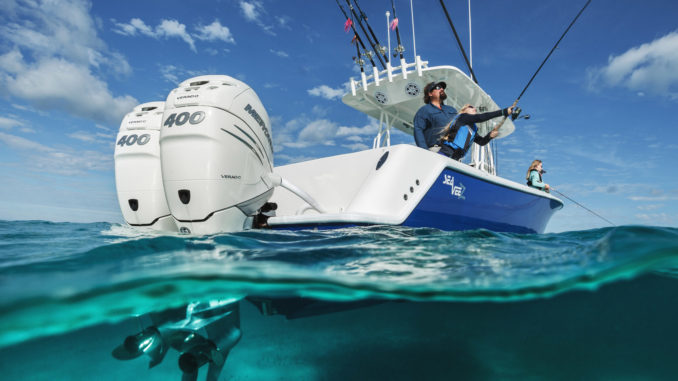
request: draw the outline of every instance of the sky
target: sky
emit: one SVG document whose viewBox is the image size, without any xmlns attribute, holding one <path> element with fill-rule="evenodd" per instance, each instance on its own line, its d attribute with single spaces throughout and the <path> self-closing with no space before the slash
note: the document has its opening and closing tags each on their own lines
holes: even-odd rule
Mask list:
<svg viewBox="0 0 678 381">
<path fill-rule="evenodd" d="M 117 203 L 113 156 L 116 135 L 123 116 L 140 103 L 165 100 L 168 93 L 185 79 L 204 74 L 224 74 L 240 79 L 253 88 L 265 106 L 271 120 L 276 166 L 370 148 L 379 122 L 341 103 L 349 78 L 359 75 L 350 33 L 344 33 L 344 17 L 334 0 L 109 1 L 105 0 L 0 0 L 0 219 L 87 222 L 124 222 Z M 532 118 L 517 120 L 515 133 L 498 141 L 498 175 L 522 184 L 530 161 L 541 158 L 547 171 L 543 180 L 560 192 L 618 225 L 678 226 L 678 3 L 674 0 L 593 0 L 528 88 L 518 104 Z M 585 1 L 539 0 L 472 0 L 470 26 L 468 0 L 444 1 L 472 63 L 480 85 L 502 107 L 514 101 Z M 468 72 L 438 0 L 413 0 L 416 53 L 431 66 L 452 65 Z M 556 213 L 547 227 L 547 233 L 604 227 L 610 224 L 564 198 L 565 208 Z M 389 0 L 359 1 L 381 43 L 387 44 L 386 11 L 391 9 Z M 415 57 L 409 0 L 395 0 L 407 62 Z M 394 129 L 392 144 L 413 144 L 413 138 Z"/>
</svg>

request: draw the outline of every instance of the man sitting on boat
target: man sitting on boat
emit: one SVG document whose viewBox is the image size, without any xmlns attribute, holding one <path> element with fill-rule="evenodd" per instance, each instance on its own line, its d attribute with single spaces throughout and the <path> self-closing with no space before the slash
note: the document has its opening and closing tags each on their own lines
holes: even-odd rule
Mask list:
<svg viewBox="0 0 678 381">
<path fill-rule="evenodd" d="M 472 143 L 475 143 L 484 146 L 497 136 L 501 123 L 496 126 L 491 132 L 484 136 L 479 136 L 477 133 L 478 129 L 475 123 L 484 122 L 493 118 L 502 116 L 506 117 L 512 113 L 513 106 L 500 110 L 478 114 L 476 108 L 469 104 L 465 104 L 458 114 L 443 131 L 441 139 L 437 143 L 440 147 L 439 153 L 443 154 L 457 160 L 463 158 L 469 149 Z"/>
<path fill-rule="evenodd" d="M 424 101 L 425 105 L 420 108 L 415 115 L 414 120 L 414 137 L 417 146 L 425 149 L 429 149 L 436 152 L 440 149 L 437 145 L 442 135 L 444 129 L 456 115 L 457 111 L 452 107 L 444 104 L 444 100 L 448 97 L 445 93 L 446 86 L 446 82 L 431 82 L 424 87 Z"/>
</svg>

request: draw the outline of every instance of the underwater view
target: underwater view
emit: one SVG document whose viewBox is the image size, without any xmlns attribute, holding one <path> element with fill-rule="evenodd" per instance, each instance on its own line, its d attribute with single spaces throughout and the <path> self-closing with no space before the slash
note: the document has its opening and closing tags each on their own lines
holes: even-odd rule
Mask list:
<svg viewBox="0 0 678 381">
<path fill-rule="evenodd" d="M 358 227 L 326 231 L 283 231 L 257 230 L 201 237 L 157 234 L 110 223 L 56 223 L 40 221 L 0 221 L 0 378 L 10 380 L 126 379 L 315 380 L 371 379 L 552 380 L 673 380 L 678 372 L 678 330 L 675 325 L 678 318 L 678 228 L 630 226 L 547 234 L 513 234 L 485 231 L 446 232 L 434 229 L 384 226 Z M 137 345 L 146 352 L 133 353 Z"/>
</svg>

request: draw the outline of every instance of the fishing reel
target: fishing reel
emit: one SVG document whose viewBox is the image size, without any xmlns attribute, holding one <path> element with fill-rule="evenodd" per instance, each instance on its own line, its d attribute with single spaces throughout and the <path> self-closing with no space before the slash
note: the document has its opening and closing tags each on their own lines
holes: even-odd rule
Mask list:
<svg viewBox="0 0 678 381">
<path fill-rule="evenodd" d="M 401 55 L 405 50 L 404 46 L 400 45 L 394 48 L 393 58 L 400 54 Z"/>
<path fill-rule="evenodd" d="M 511 120 L 514 121 L 518 118 L 522 110 L 520 107 L 514 107 L 511 114 Z M 525 118 L 527 119 L 530 117 L 528 116 Z"/>
</svg>

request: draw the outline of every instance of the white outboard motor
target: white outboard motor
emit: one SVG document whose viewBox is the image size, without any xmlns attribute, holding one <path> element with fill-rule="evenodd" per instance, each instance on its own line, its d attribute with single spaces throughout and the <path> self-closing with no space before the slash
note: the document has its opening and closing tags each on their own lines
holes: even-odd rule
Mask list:
<svg viewBox="0 0 678 381">
<path fill-rule="evenodd" d="M 165 102 L 149 102 L 138 106 L 124 117 L 117 138 L 114 156 L 116 185 L 119 204 L 125 221 L 132 226 L 147 226 L 156 230 L 176 232 L 177 228 L 170 214 L 163 187 L 160 156 L 160 129 Z"/>
<path fill-rule="evenodd" d="M 273 157 L 270 122 L 266 111 L 254 91 L 246 84 L 228 76 L 214 75 L 195 77 L 183 82 L 169 94 L 166 103 L 160 135 L 160 146 L 164 186 L 170 211 L 181 233 L 204 234 L 239 231 L 251 228 L 253 217 L 272 195 L 274 185 L 269 176 L 273 167 Z"/>
</svg>

